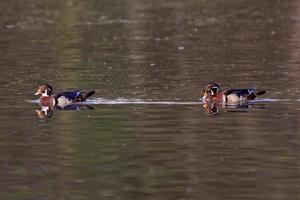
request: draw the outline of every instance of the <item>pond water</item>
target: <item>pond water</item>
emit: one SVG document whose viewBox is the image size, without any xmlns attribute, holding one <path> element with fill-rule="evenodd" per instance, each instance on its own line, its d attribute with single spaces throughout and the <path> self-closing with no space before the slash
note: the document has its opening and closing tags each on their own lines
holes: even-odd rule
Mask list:
<svg viewBox="0 0 300 200">
<path fill-rule="evenodd" d="M 175 199 L 299 199 L 300 192 L 300 108 L 300 1 L 295 0 L 287 1 L 274 0 L 258 1 L 237 0 L 227 1 L 215 0 L 157 1 L 136 0 L 126 1 L 118 0 L 84 1 L 72 0 L 18 1 L 0 1 L 0 71 L 1 94 L 0 102 L 0 199 L 110 199 L 154 199 L 158 200 Z M 36 112 L 40 108 L 33 93 L 41 82 L 50 82 L 56 92 L 80 88 L 87 90 L 92 89 L 97 92 L 87 103 L 79 106 L 79 110 L 53 110 L 50 116 L 40 119 Z M 260 100 L 239 106 L 226 105 L 215 108 L 210 112 L 200 100 L 204 88 L 210 81 L 216 81 L 224 88 L 255 87 L 268 91 Z"/>
</svg>

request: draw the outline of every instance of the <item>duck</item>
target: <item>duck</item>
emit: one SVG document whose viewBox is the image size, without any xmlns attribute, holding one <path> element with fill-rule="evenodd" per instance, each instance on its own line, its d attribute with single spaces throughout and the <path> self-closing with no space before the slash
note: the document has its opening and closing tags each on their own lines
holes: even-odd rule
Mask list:
<svg viewBox="0 0 300 200">
<path fill-rule="evenodd" d="M 254 100 L 258 96 L 265 94 L 267 92 L 264 90 L 256 90 L 256 88 L 237 89 L 233 89 L 221 90 L 220 86 L 216 83 L 214 82 L 210 82 L 206 87 L 203 92 L 203 97 L 202 99 L 206 101 L 211 101 L 225 103 L 237 103 L 243 101 Z"/>
<path fill-rule="evenodd" d="M 53 107 L 62 108 L 66 107 L 66 106 L 74 103 L 86 101 L 86 99 L 95 94 L 94 90 L 85 92 L 87 91 L 78 90 L 62 92 L 57 94 L 53 94 L 53 86 L 48 83 L 44 83 L 40 85 L 39 85 L 37 90 L 34 94 L 40 96 L 39 101 L 40 105 L 44 107 L 48 107 L 52 108 Z"/>
</svg>

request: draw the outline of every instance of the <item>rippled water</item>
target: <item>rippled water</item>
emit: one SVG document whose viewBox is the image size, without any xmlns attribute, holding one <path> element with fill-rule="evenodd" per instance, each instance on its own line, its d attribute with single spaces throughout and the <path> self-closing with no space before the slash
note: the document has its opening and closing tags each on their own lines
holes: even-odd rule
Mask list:
<svg viewBox="0 0 300 200">
<path fill-rule="evenodd" d="M 299 127 L 300 71 L 300 1 L 259 0 L 208 1 L 204 0 L 170 1 L 143 0 L 119 1 L 71 1 L 31 1 L 0 1 L 0 80 L 2 91 L 0 99 L 0 199 L 173 199 L 299 199 L 300 179 L 299 165 L 300 145 Z M 43 82 L 50 82 L 56 92 L 74 89 L 93 89 L 97 92 L 88 102 L 63 110 L 48 110 L 46 117 L 38 114 L 41 109 L 33 95 L 38 85 Z M 235 105 L 206 105 L 200 99 L 204 87 L 211 81 L 216 81 L 224 88 L 253 87 L 267 90 L 266 94 L 256 101 Z"/>
</svg>

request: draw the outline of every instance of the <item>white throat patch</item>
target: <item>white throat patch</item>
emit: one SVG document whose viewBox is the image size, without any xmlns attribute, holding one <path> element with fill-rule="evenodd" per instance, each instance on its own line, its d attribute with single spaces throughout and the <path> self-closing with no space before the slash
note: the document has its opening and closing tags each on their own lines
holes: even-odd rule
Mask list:
<svg viewBox="0 0 300 200">
<path fill-rule="evenodd" d="M 44 93 L 41 93 L 42 96 L 46 97 L 50 96 L 48 94 L 48 89 L 45 89 Z"/>
<path fill-rule="evenodd" d="M 42 96 L 47 97 L 49 96 L 46 91 L 43 93 L 41 93 Z"/>
</svg>

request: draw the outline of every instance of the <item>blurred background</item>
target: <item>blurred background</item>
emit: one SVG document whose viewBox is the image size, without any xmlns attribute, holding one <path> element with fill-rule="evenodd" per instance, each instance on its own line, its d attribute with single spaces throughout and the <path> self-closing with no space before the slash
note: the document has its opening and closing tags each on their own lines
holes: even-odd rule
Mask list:
<svg viewBox="0 0 300 200">
<path fill-rule="evenodd" d="M 0 199 L 7 199 L 158 199 L 231 199 L 299 199 L 300 180 L 299 101 L 300 67 L 300 1 L 264 0 L 232 0 L 228 1 L 216 0 L 149 0 L 91 0 L 87 1 L 71 0 L 17 1 L 0 1 L 0 82 L 2 94 L 0 100 Z M 46 81 L 53 85 L 55 92 L 74 89 L 96 90 L 94 98 L 140 100 L 148 102 L 159 101 L 187 102 L 183 104 L 155 105 L 151 104 L 109 105 L 93 105 L 93 110 L 69 111 L 53 110 L 52 117 L 40 119 L 34 110 L 40 109 L 39 105 L 28 101 L 36 99 L 34 93 L 38 85 Z M 255 87 L 268 91 L 263 97 L 266 101 L 238 109 L 220 108 L 217 116 L 208 115 L 201 104 L 193 104 L 188 102 L 198 102 L 204 88 L 211 81 L 217 82 L 224 88 Z"/>
</svg>

